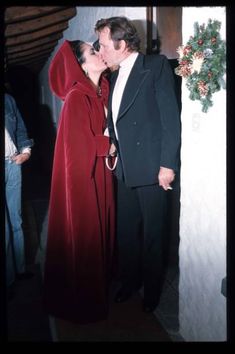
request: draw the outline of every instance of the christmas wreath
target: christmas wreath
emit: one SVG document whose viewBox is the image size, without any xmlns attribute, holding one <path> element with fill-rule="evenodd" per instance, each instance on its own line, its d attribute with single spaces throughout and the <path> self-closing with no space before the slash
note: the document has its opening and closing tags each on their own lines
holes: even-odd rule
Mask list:
<svg viewBox="0 0 235 354">
<path fill-rule="evenodd" d="M 213 105 L 212 98 L 212 94 L 222 88 L 225 88 L 225 82 L 223 77 L 225 73 L 226 69 L 225 41 L 221 39 L 219 31 L 221 26 L 220 22 L 216 20 L 212 21 L 210 18 L 206 27 L 205 24 L 199 26 L 198 22 L 194 22 L 194 36 L 191 36 L 185 46 L 179 46 L 177 49 L 179 66 L 175 67 L 175 73 L 180 76 L 186 79 L 186 85 L 190 92 L 189 98 L 193 100 L 199 100 L 202 105 L 202 111 L 206 113 L 209 107 Z"/>
</svg>

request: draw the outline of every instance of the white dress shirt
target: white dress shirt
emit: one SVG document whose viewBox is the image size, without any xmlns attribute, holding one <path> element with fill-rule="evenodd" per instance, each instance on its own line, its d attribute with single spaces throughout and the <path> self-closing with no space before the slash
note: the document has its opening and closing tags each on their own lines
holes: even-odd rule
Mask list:
<svg viewBox="0 0 235 354">
<path fill-rule="evenodd" d="M 135 53 L 132 53 L 120 63 L 119 73 L 116 81 L 113 93 L 112 100 L 112 114 L 115 132 L 115 133 L 118 140 L 118 135 L 116 127 L 116 123 L 118 116 L 120 106 L 123 94 L 128 78 L 139 53 L 137 52 L 133 52 Z"/>
</svg>

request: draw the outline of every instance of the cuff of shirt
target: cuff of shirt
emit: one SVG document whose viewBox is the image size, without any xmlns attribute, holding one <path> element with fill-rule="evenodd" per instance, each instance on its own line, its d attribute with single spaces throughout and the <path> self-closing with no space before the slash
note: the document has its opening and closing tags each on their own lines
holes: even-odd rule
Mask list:
<svg viewBox="0 0 235 354">
<path fill-rule="evenodd" d="M 27 154 L 31 155 L 31 148 L 23 148 L 21 152 L 22 153 L 29 153 Z"/>
</svg>

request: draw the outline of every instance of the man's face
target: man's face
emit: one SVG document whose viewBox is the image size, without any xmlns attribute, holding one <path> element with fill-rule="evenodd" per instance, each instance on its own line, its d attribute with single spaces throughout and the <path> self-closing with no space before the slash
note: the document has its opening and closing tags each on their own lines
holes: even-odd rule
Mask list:
<svg viewBox="0 0 235 354">
<path fill-rule="evenodd" d="M 108 67 L 119 65 L 120 63 L 123 59 L 123 53 L 122 55 L 123 50 L 121 48 L 119 49 L 115 49 L 114 47 L 114 43 L 111 38 L 110 35 L 110 30 L 108 27 L 104 27 L 101 32 L 98 33 L 100 48 L 99 52 L 103 59 L 107 64 Z"/>
</svg>

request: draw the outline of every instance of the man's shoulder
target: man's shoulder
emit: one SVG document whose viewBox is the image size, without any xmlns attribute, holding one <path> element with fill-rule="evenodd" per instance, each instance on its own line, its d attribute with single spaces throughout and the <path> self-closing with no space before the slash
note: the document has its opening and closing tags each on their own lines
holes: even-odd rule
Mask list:
<svg viewBox="0 0 235 354">
<path fill-rule="evenodd" d="M 167 60 L 167 58 L 165 55 L 159 54 L 148 54 L 144 56 L 144 67 L 148 70 L 150 70 L 154 72 L 155 77 L 158 77 L 161 72 L 163 67 L 165 64 Z"/>
<path fill-rule="evenodd" d="M 156 65 L 156 63 L 159 64 L 165 61 L 166 59 L 167 61 L 167 57 L 165 55 L 161 54 L 156 54 L 152 53 L 154 54 L 147 54 L 144 56 L 145 60 L 145 63 L 150 64 Z"/>
</svg>

